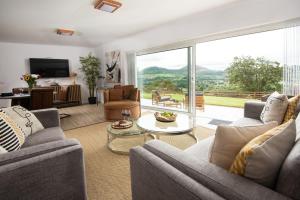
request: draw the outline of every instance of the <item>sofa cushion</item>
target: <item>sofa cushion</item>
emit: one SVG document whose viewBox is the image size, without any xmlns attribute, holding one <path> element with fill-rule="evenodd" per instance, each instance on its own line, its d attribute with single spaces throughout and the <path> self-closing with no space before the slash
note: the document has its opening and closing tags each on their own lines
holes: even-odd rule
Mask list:
<svg viewBox="0 0 300 200">
<path fill-rule="evenodd" d="M 104 104 L 105 109 L 122 109 L 135 107 L 140 105 L 140 103 L 135 101 L 127 100 L 123 100 L 121 101 L 116 101 L 108 102 Z"/>
<path fill-rule="evenodd" d="M 296 128 L 294 119 L 280 126 L 276 127 L 257 137 L 252 140 L 246 145 L 242 149 L 236 157 L 230 169 L 230 172 L 246 177 L 254 181 L 267 187 L 273 188 L 279 171 L 282 164 L 288 154 L 292 148 L 295 142 L 296 134 Z"/>
<path fill-rule="evenodd" d="M 134 85 L 124 85 L 126 86 L 122 86 L 123 92 L 123 99 L 129 99 L 130 98 L 131 90 L 134 89 Z"/>
<path fill-rule="evenodd" d="M 208 161 L 210 148 L 211 145 L 214 140 L 215 136 L 211 136 L 198 142 L 198 143 L 193 145 L 186 149 L 184 151 L 194 157 L 194 158 L 203 160 Z"/>
<path fill-rule="evenodd" d="M 1 146 L 0 147 L 0 154 L 7 153 L 8 151 Z"/>
<path fill-rule="evenodd" d="M 33 113 L 24 108 L 20 106 L 12 106 L 14 107 L 3 108 L 3 111 L 15 121 L 20 127 L 25 134 L 26 137 L 39 131 L 44 129 L 43 125 L 41 123 Z"/>
<path fill-rule="evenodd" d="M 110 89 L 109 92 L 109 101 L 119 101 L 123 99 L 123 90 L 119 88 L 117 89 Z"/>
<path fill-rule="evenodd" d="M 63 132 L 61 128 L 59 127 L 54 127 L 52 128 L 48 128 L 38 132 L 26 138 L 26 140 L 22 147 L 23 148 L 32 146 L 36 145 L 50 142 L 64 139 L 65 137 Z"/>
<path fill-rule="evenodd" d="M 279 94 L 278 92 L 273 92 L 269 97 L 261 114 L 261 119 L 264 123 L 272 121 L 277 121 L 279 125 L 280 124 L 281 124 L 284 118 L 288 105 L 288 100 L 287 96 L 283 94 Z"/>
<path fill-rule="evenodd" d="M 235 121 L 229 125 L 233 126 L 250 126 L 261 125 L 264 123 L 261 121 L 256 119 L 248 118 L 245 117 L 240 119 L 236 121 Z"/>
<path fill-rule="evenodd" d="M 300 95 L 298 95 L 289 99 L 288 100 L 288 105 L 284 118 L 283 123 L 287 122 L 288 121 L 293 118 L 293 119 L 296 118 L 295 115 L 296 110 L 300 97 Z"/>
<path fill-rule="evenodd" d="M 285 160 L 281 168 L 278 178 L 276 187 L 276 191 L 289 197 L 299 200 L 300 198 L 300 168 L 300 140 L 297 140 L 297 141 L 293 148 Z"/>
<path fill-rule="evenodd" d="M 130 92 L 129 99 L 133 101 L 138 101 L 138 89 L 136 88 L 134 88 L 130 90 Z"/>
<path fill-rule="evenodd" d="M 230 126 L 222 125 L 217 128 L 214 141 L 212 144 L 211 149 L 209 155 L 209 161 L 227 170 L 229 169 L 239 151 L 251 140 L 256 137 L 277 126 L 277 122 L 272 122 L 265 124 L 261 125 L 247 126 Z"/>
<path fill-rule="evenodd" d="M 15 121 L 9 116 L 1 109 L 0 110 L 0 147 L 1 147 L 7 151 L 14 151 L 20 149 L 20 147 L 24 144 L 25 140 L 25 134 Z"/>
</svg>

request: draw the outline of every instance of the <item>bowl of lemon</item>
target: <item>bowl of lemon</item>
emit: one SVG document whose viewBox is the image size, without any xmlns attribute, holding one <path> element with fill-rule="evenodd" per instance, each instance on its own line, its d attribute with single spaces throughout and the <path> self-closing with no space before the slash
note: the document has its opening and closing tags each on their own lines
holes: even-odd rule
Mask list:
<svg viewBox="0 0 300 200">
<path fill-rule="evenodd" d="M 171 112 L 155 112 L 154 117 L 155 115 L 156 120 L 162 122 L 172 122 L 176 121 L 176 119 L 177 115 L 175 113 Z"/>
</svg>

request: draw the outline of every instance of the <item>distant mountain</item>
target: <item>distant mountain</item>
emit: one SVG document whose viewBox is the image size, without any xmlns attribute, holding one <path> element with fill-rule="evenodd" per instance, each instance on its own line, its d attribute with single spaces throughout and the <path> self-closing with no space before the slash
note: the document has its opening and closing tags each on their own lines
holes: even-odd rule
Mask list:
<svg viewBox="0 0 300 200">
<path fill-rule="evenodd" d="M 174 74 L 180 76 L 186 76 L 186 75 L 188 71 L 186 66 L 179 69 L 169 69 L 161 67 L 155 66 L 146 68 L 140 72 L 141 74 L 146 75 L 151 75 Z M 225 77 L 225 71 L 221 70 L 213 70 L 206 68 L 202 66 L 196 66 L 196 75 L 197 79 L 224 79 Z"/>
</svg>

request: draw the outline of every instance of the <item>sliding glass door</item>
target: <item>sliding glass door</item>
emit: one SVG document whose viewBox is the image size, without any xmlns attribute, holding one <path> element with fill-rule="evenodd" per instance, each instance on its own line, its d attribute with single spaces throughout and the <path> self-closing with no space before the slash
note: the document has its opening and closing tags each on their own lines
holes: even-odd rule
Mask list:
<svg viewBox="0 0 300 200">
<path fill-rule="evenodd" d="M 160 109 L 184 111 L 189 111 L 190 79 L 189 73 L 191 69 L 191 55 L 190 57 L 191 48 L 183 48 L 160 52 L 140 55 L 136 57 L 137 77 L 137 83 L 138 87 L 141 91 L 141 100 L 142 106 Z"/>
</svg>

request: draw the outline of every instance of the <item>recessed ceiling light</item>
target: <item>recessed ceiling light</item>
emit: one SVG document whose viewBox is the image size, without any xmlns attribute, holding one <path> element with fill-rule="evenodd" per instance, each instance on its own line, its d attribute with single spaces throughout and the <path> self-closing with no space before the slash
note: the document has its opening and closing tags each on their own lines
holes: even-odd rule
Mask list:
<svg viewBox="0 0 300 200">
<path fill-rule="evenodd" d="M 97 9 L 107 12 L 112 13 L 122 6 L 122 4 L 120 2 L 112 0 L 99 0 L 95 5 L 95 9 Z"/>
<path fill-rule="evenodd" d="M 57 33 L 58 35 L 71 36 L 74 34 L 74 30 L 62 29 L 57 29 Z"/>
</svg>

